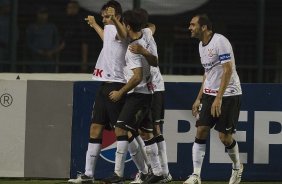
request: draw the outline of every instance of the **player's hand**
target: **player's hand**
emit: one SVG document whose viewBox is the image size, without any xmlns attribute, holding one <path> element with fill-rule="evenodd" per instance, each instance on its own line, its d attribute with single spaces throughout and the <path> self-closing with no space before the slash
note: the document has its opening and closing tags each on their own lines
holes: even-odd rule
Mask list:
<svg viewBox="0 0 282 184">
<path fill-rule="evenodd" d="M 97 24 L 95 19 L 94 16 L 92 16 L 88 15 L 86 19 L 85 17 L 85 19 L 90 26 L 94 26 L 92 25 Z"/>
<path fill-rule="evenodd" d="M 143 55 L 146 51 L 146 49 L 140 45 L 138 44 L 132 44 L 134 45 L 129 45 L 129 49 L 130 51 L 131 52 L 135 54 L 139 54 Z"/>
<path fill-rule="evenodd" d="M 199 112 L 198 111 L 201 103 L 199 99 L 196 99 L 192 107 L 192 114 L 195 118 Z"/>
<path fill-rule="evenodd" d="M 106 9 L 106 13 L 109 17 L 110 15 L 110 17 L 112 20 L 115 16 L 115 9 L 111 7 L 109 7 Z"/>
<path fill-rule="evenodd" d="M 122 94 L 118 91 L 111 91 L 109 95 L 109 98 L 114 102 L 116 102 L 122 98 Z"/>
<path fill-rule="evenodd" d="M 211 107 L 211 115 L 214 117 L 219 117 L 221 113 L 221 110 L 222 98 L 216 97 Z"/>
</svg>

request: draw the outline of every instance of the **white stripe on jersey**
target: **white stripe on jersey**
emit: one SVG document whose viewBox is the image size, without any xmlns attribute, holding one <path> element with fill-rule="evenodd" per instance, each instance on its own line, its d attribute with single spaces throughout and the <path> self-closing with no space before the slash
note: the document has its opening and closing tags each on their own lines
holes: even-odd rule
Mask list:
<svg viewBox="0 0 282 184">
<path fill-rule="evenodd" d="M 199 47 L 199 51 L 202 65 L 205 69 L 206 79 L 203 86 L 203 93 L 211 95 L 216 96 L 220 86 L 221 78 L 223 73 L 223 69 L 222 64 L 228 62 L 232 62 L 232 75 L 229 83 L 225 91 L 223 96 L 229 96 L 238 95 L 242 94 L 241 86 L 240 84 L 240 80 L 237 73 L 235 64 L 235 60 L 231 44 L 230 43 L 227 38 L 220 34 L 215 33 L 208 44 L 204 46 L 202 42 L 200 42 Z"/>
</svg>

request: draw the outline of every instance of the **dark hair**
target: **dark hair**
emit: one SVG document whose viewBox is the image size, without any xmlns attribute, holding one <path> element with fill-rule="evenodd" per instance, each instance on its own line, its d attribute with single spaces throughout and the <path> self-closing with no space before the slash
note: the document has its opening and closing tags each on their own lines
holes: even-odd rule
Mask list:
<svg viewBox="0 0 282 184">
<path fill-rule="evenodd" d="M 134 11 L 136 11 L 139 15 L 140 13 L 140 15 L 142 19 L 143 24 L 142 27 L 143 28 L 147 27 L 149 16 L 148 12 L 144 9 L 142 8 L 137 8 L 139 9 L 134 9 Z"/>
<path fill-rule="evenodd" d="M 213 30 L 213 26 L 211 21 L 207 15 L 205 14 L 199 14 L 193 17 L 197 17 L 199 18 L 198 21 L 199 25 L 202 26 L 206 25 L 208 30 L 212 30 L 211 31 Z"/>
<path fill-rule="evenodd" d="M 144 20 L 142 19 L 144 19 L 141 14 L 136 11 L 131 10 L 127 10 L 129 11 L 124 12 L 123 17 L 123 21 L 126 26 L 129 25 L 134 32 L 140 32 L 143 27 Z"/>
<path fill-rule="evenodd" d="M 101 11 L 103 11 L 107 9 L 109 7 L 111 7 L 115 9 L 116 15 L 120 15 L 121 17 L 122 13 L 122 8 L 119 2 L 118 2 L 114 0 L 111 0 L 109 1 L 105 4 L 102 6 Z"/>
</svg>

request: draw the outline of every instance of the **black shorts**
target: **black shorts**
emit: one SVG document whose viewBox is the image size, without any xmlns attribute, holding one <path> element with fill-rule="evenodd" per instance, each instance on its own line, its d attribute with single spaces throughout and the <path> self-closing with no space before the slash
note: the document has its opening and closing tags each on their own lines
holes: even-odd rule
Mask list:
<svg viewBox="0 0 282 184">
<path fill-rule="evenodd" d="M 151 112 L 152 120 L 155 125 L 159 125 L 164 123 L 164 91 L 156 91 L 153 95 L 152 103 L 151 108 Z"/>
<path fill-rule="evenodd" d="M 214 129 L 218 131 L 226 134 L 229 133 L 235 133 L 240 111 L 241 99 L 241 95 L 223 97 L 222 100 L 221 110 L 221 114 L 220 116 L 216 118 L 212 117 L 211 112 L 211 107 L 214 101 L 215 97 L 216 96 L 206 95 L 208 94 L 203 94 L 202 101 L 201 99 L 202 106 L 199 117 L 199 119 L 196 123 L 196 127 L 199 126 L 207 126 L 214 127 Z"/>
<path fill-rule="evenodd" d="M 152 100 L 152 95 L 150 94 L 135 93 L 131 93 L 126 96 L 126 100 L 118 119 L 116 126 L 124 129 L 130 131 L 136 131 L 141 127 L 144 129 L 152 132 L 153 128 L 151 121 L 147 122 L 142 120 L 147 117 L 150 112 L 150 108 Z"/>
<path fill-rule="evenodd" d="M 142 126 L 146 125 L 148 128 L 148 124 L 152 124 L 152 126 L 156 125 L 160 125 L 164 123 L 164 91 L 156 91 L 158 92 L 154 92 L 150 109 L 148 114 L 146 114 L 145 119 L 143 116 L 142 119 L 137 119 L 138 123 L 137 123 L 139 127 L 138 128 L 145 132 L 152 132 L 151 129 L 148 130 Z"/>
<path fill-rule="evenodd" d="M 110 83 L 103 82 L 99 88 L 96 94 L 95 101 L 93 106 L 92 117 L 92 123 L 101 124 L 101 125 L 105 125 L 105 128 L 109 130 L 113 129 L 122 108 L 125 102 L 125 97 L 116 102 L 111 101 L 109 97 L 109 93 L 112 91 L 117 91 L 122 88 L 125 84 L 121 83 L 114 82 Z"/>
</svg>

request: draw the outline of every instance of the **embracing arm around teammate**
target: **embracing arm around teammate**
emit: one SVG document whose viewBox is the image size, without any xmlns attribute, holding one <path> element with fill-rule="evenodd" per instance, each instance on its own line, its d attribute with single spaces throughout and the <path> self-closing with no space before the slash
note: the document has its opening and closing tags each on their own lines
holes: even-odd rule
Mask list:
<svg viewBox="0 0 282 184">
<path fill-rule="evenodd" d="M 126 95 L 127 93 L 128 92 L 138 85 L 142 80 L 143 72 L 142 68 L 134 68 L 133 70 L 132 68 L 133 75 L 126 84 L 126 85 L 122 87 L 119 91 L 112 91 L 109 96 L 111 100 L 115 102 L 119 100 L 122 96 Z"/>
<path fill-rule="evenodd" d="M 148 61 L 149 65 L 156 67 L 158 66 L 158 57 L 152 54 L 146 49 L 140 45 L 138 44 L 134 44 L 136 45 L 131 45 L 130 44 L 129 49 L 132 53 L 139 54 L 143 55 L 146 59 Z"/>
</svg>

